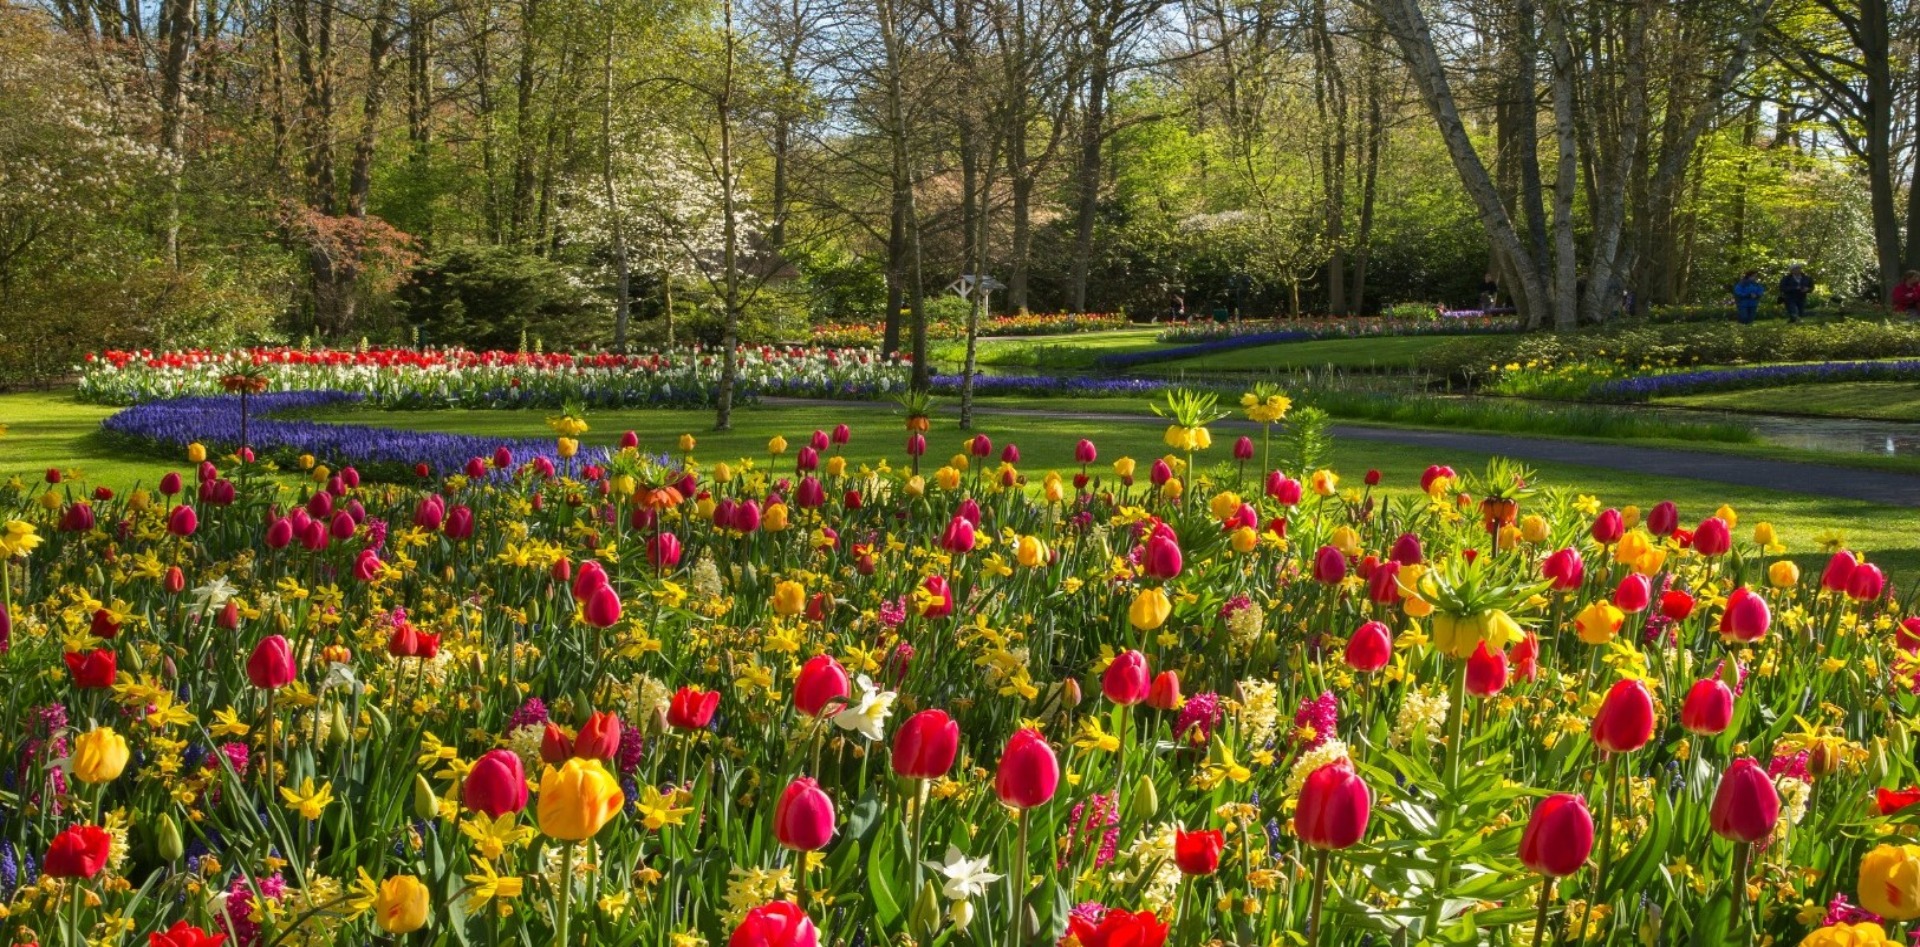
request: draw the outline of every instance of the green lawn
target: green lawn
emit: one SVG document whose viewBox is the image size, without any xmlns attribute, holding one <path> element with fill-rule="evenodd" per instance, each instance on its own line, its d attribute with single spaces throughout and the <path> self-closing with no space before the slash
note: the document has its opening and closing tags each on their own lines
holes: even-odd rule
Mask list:
<svg viewBox="0 0 1920 947">
<path fill-rule="evenodd" d="M 1742 523 L 1773 521 L 1798 557 L 1811 564 L 1821 557 L 1814 538 L 1837 529 L 1885 565 L 1905 572 L 1920 568 L 1920 511 L 1825 498 L 1811 482 L 1807 493 L 1750 490 L 1676 477 L 1648 476 L 1579 466 L 1539 465 L 1541 480 L 1598 496 L 1609 504 L 1637 504 L 1644 509 L 1665 498 L 1678 502 L 1685 519 L 1702 518 L 1723 502 L 1740 510 Z M 594 412 L 588 442 L 607 443 L 632 428 L 650 449 L 671 450 L 679 434 L 692 431 L 700 440 L 696 455 L 712 460 L 749 456 L 764 459 L 767 438 L 780 433 L 796 446 L 813 430 L 845 421 L 853 427 L 850 455 L 856 460 L 901 462 L 904 436 L 897 417 L 884 407 L 852 405 L 832 408 L 744 408 L 736 413 L 735 431 L 711 433 L 711 412 L 684 410 L 635 410 Z M 96 423 L 112 409 L 76 404 L 65 393 L 0 395 L 0 423 L 12 428 L 0 445 L 0 476 L 40 476 L 48 466 L 80 469 L 89 481 L 124 489 L 136 480 L 151 483 L 162 471 L 186 466 L 118 452 L 94 431 Z M 1104 463 L 1125 454 L 1144 460 L 1163 453 L 1159 424 L 1087 423 L 1032 417 L 987 416 L 978 426 L 999 444 L 1012 440 L 1022 448 L 1022 467 L 1032 473 L 1073 469 L 1073 444 L 1083 436 L 1095 440 Z M 1462 470 L 1483 468 L 1488 458 L 1478 453 L 1347 442 L 1336 445 L 1334 466 L 1355 483 L 1368 467 L 1382 470 L 1388 492 L 1411 492 L 1428 463 L 1448 463 Z M 339 421 L 509 436 L 547 436 L 543 412 L 355 410 L 338 416 Z M 947 404 L 932 428 L 928 461 L 936 464 L 960 448 L 966 434 L 957 429 Z M 1215 444 L 1216 459 L 1225 460 L 1229 442 L 1224 436 Z M 1055 402 L 1056 408 L 1081 404 Z"/>
<path fill-rule="evenodd" d="M 1407 371 L 1420 369 L 1423 356 L 1435 346 L 1448 340 L 1448 336 L 1381 336 L 1381 337 L 1276 343 L 1207 354 L 1150 365 L 1151 370 L 1228 371 L 1286 371 L 1316 369 L 1329 366 L 1350 371 Z"/>
<path fill-rule="evenodd" d="M 1170 347 L 1156 340 L 1163 327 L 1143 327 L 1124 330 L 1027 338 L 1012 337 L 981 340 L 977 342 L 976 361 L 979 366 L 998 368 L 1027 368 L 1082 369 L 1091 367 L 1098 357 Z M 930 363 L 944 370 L 957 370 L 964 364 L 965 342 L 932 343 L 929 352 Z"/>
<path fill-rule="evenodd" d="M 1813 415 L 1897 421 L 1920 421 L 1920 383 L 1892 381 L 1860 381 L 1811 384 L 1676 396 L 1657 399 L 1658 404 L 1768 413 Z"/>
</svg>

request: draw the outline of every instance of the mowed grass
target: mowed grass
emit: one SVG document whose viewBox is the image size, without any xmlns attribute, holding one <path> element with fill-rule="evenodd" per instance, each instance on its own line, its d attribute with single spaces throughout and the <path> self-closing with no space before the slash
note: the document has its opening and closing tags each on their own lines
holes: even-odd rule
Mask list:
<svg viewBox="0 0 1920 947">
<path fill-rule="evenodd" d="M 1738 391 L 1715 392 L 1659 398 L 1656 404 L 1752 412 L 1809 415 L 1894 421 L 1920 421 L 1920 383 L 1896 381 L 1859 381 L 1797 385 Z"/>
<path fill-rule="evenodd" d="M 976 344 L 976 365 L 994 368 L 1083 369 L 1092 367 L 1097 359 L 1106 355 L 1127 354 L 1172 346 L 1156 341 L 1163 327 L 1150 326 L 1114 331 L 1035 337 L 1013 337 L 978 340 Z M 964 366 L 965 342 L 948 342 L 930 344 L 929 361 L 942 371 L 957 371 Z"/>
<path fill-rule="evenodd" d="M 1142 366 L 1151 371 L 1297 371 L 1331 367 L 1348 371 L 1388 372 L 1421 370 L 1423 357 L 1435 346 L 1453 338 L 1446 336 L 1382 336 L 1378 337 L 1275 343 L 1212 353 Z"/>
<path fill-rule="evenodd" d="M 1803 567 L 1822 560 L 1818 539 L 1840 535 L 1884 565 L 1903 574 L 1920 569 L 1920 511 L 1822 496 L 1819 483 L 1808 482 L 1805 492 L 1755 490 L 1672 476 L 1653 476 L 1574 465 L 1537 464 L 1540 482 L 1595 496 L 1608 505 L 1648 507 L 1662 500 L 1676 501 L 1685 520 L 1701 519 L 1725 502 L 1738 510 L 1743 534 L 1757 521 L 1773 522 Z M 588 443 L 609 444 L 631 428 L 649 450 L 673 452 L 680 433 L 697 437 L 696 457 L 711 461 L 750 458 L 768 464 L 767 441 L 778 433 L 791 443 L 783 465 L 813 431 L 848 422 L 854 432 L 847 453 L 857 463 L 904 465 L 904 432 L 899 416 L 883 405 L 850 405 L 826 407 L 744 407 L 735 412 L 733 431 L 713 432 L 710 410 L 635 410 L 592 412 Z M 166 470 L 188 470 L 185 461 L 144 455 L 103 438 L 96 425 L 114 409 L 76 403 L 65 393 L 0 394 L 0 422 L 11 430 L 0 442 L 0 477 L 39 478 L 49 466 L 82 472 L 84 486 L 101 483 L 122 491 L 138 482 L 151 485 Z M 1099 471 L 1122 455 L 1146 462 L 1165 453 L 1159 419 L 1082 421 L 1030 416 L 984 415 L 976 427 L 999 447 L 1011 441 L 1021 448 L 1021 468 L 1035 480 L 1049 469 L 1072 472 L 1074 444 L 1083 437 L 1093 440 L 1100 451 Z M 1425 466 L 1440 462 L 1464 471 L 1485 468 L 1489 454 L 1345 441 L 1336 443 L 1332 466 L 1354 485 L 1369 468 L 1383 471 L 1382 490 L 1391 495 L 1411 495 Z M 547 437 L 544 411 L 380 411 L 361 408 L 320 419 L 351 423 L 501 436 Z M 937 468 L 974 433 L 959 430 L 948 403 L 934 421 L 926 464 Z M 1220 437 L 1209 459 L 1226 462 L 1231 438 Z M 1242 489 L 1257 490 L 1252 469 Z"/>
</svg>

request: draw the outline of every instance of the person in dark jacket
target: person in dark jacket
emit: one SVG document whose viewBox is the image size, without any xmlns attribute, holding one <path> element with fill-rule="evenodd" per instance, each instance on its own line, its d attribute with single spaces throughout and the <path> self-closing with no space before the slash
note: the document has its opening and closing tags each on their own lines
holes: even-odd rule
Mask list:
<svg viewBox="0 0 1920 947">
<path fill-rule="evenodd" d="M 1805 273 L 1802 265 L 1794 264 L 1780 281 L 1778 291 L 1790 322 L 1797 322 L 1804 313 L 1806 301 L 1815 286 L 1813 279 Z"/>
</svg>

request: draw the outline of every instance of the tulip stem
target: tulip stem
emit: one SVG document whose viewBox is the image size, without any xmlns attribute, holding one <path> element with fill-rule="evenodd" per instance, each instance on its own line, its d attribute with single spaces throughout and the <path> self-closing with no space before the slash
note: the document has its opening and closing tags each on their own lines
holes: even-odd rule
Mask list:
<svg viewBox="0 0 1920 947">
<path fill-rule="evenodd" d="M 566 947 L 569 943 L 569 930 L 571 898 L 573 882 L 572 873 L 572 865 L 576 842 L 568 841 L 563 847 L 563 857 L 560 873 L 556 920 L 556 941 L 559 947 Z"/>
<path fill-rule="evenodd" d="M 275 779 L 274 758 L 275 754 L 274 699 L 276 689 L 268 688 L 265 697 L 265 720 L 264 731 L 265 757 L 263 774 L 266 788 L 267 804 L 271 806 L 274 795 Z"/>
<path fill-rule="evenodd" d="M 1543 876 L 1531 947 L 1541 947 L 1548 924 L 1549 909 L 1554 889 L 1554 880 L 1552 876 Z"/>
<path fill-rule="evenodd" d="M 1329 850 L 1318 851 L 1315 865 L 1309 919 L 1309 947 L 1319 947 L 1322 941 L 1322 916 L 1329 864 L 1331 855 Z"/>
<path fill-rule="evenodd" d="M 1601 897 L 1612 858 L 1612 839 L 1618 770 L 1621 753 L 1609 753 L 1605 769 L 1605 780 L 1601 823 L 1599 860 L 1593 883 L 1592 894 L 1582 916 L 1579 931 L 1575 938 L 1575 943 L 1584 943 L 1594 910 Z"/>
<path fill-rule="evenodd" d="M 1731 929 L 1737 938 L 1738 933 L 1745 925 L 1745 919 L 1748 868 L 1752 850 L 1751 844 L 1737 841 L 1733 845 L 1732 864 L 1732 902 Z"/>
<path fill-rule="evenodd" d="M 85 947 L 86 939 L 81 932 L 81 909 L 82 901 L 86 893 L 82 886 L 74 883 L 70 888 L 71 901 L 69 909 L 69 925 L 68 934 L 74 947 Z"/>
<path fill-rule="evenodd" d="M 1464 662 L 1452 683 L 1448 713 L 1447 756 L 1444 773 L 1444 789 L 1445 793 L 1435 837 L 1444 848 L 1436 873 L 1432 899 L 1428 907 L 1424 934 L 1431 936 L 1438 930 L 1453 869 L 1452 843 L 1447 840 L 1453 829 L 1458 807 L 1454 798 L 1458 791 L 1461 760 L 1463 755 L 1463 728 L 1466 694 L 1466 670 Z"/>
<path fill-rule="evenodd" d="M 1029 836 L 1029 810 L 1023 807 L 1018 810 L 1017 821 L 1017 844 L 1013 878 L 1014 886 L 1011 916 L 1012 930 L 1012 942 L 1015 947 L 1023 947 L 1026 941 L 1024 902 L 1028 880 L 1029 856 L 1028 850 Z"/>
</svg>

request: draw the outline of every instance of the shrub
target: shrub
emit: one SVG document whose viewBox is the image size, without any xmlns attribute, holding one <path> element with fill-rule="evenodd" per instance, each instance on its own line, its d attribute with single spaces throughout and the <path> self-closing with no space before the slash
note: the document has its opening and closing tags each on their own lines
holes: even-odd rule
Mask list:
<svg viewBox="0 0 1920 947">
<path fill-rule="evenodd" d="M 611 316 L 563 266 L 549 259 L 501 247 L 459 248 L 415 267 L 399 294 L 402 311 L 430 345 L 462 344 L 473 348 L 512 350 L 537 339 L 548 351 L 585 348 L 603 341 L 611 327 Z"/>
</svg>

